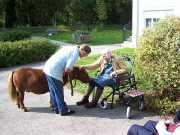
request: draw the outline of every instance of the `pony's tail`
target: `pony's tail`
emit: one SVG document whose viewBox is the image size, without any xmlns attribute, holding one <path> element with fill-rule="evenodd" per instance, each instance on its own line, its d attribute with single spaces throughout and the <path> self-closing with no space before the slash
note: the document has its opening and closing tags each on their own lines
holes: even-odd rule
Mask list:
<svg viewBox="0 0 180 135">
<path fill-rule="evenodd" d="M 9 96 L 12 102 L 18 103 L 17 102 L 18 99 L 16 89 L 13 82 L 13 75 L 14 71 L 12 71 L 9 73 L 8 80 L 8 90 Z"/>
</svg>

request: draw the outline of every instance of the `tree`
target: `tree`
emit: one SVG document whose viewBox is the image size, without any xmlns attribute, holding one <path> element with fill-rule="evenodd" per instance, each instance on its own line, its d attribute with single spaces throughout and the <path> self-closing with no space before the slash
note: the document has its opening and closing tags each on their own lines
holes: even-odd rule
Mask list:
<svg viewBox="0 0 180 135">
<path fill-rule="evenodd" d="M 20 27 L 22 24 L 26 27 L 27 24 L 29 24 L 30 17 L 29 16 L 29 11 L 30 13 L 29 9 L 30 5 L 30 1 L 28 0 L 16 0 L 16 10 L 17 22 Z"/>
<path fill-rule="evenodd" d="M 122 21 L 120 22 L 125 22 L 126 23 L 132 20 L 132 0 L 116 0 L 116 4 L 117 14 L 116 13 L 117 17 Z"/>
<path fill-rule="evenodd" d="M 98 15 L 98 19 L 100 20 L 101 29 L 103 32 L 103 20 L 107 19 L 107 13 L 106 6 L 104 2 L 104 0 L 96 0 L 96 4 L 95 11 L 96 11 Z"/>
<path fill-rule="evenodd" d="M 50 24 L 54 26 L 55 28 L 57 24 L 57 15 L 59 11 L 64 11 L 65 7 L 66 7 L 65 2 L 65 0 L 43 0 L 39 1 L 35 0 L 32 0 L 33 4 L 37 7 L 38 11 L 37 10 L 38 16 L 36 19 L 38 20 L 39 18 L 39 22 L 42 22 L 39 24 Z"/>
<path fill-rule="evenodd" d="M 67 7 L 67 9 L 69 13 L 70 17 L 72 21 L 79 21 L 83 22 L 90 21 L 96 21 L 97 19 L 97 15 L 95 11 L 94 12 L 95 2 L 97 1 L 93 0 L 71 0 L 70 4 Z"/>
<path fill-rule="evenodd" d="M 5 4 L 7 4 L 5 2 L 7 1 L 5 0 L 0 0 L 0 16 L 2 16 L 4 12 L 5 8 Z"/>
<path fill-rule="evenodd" d="M 15 0 L 6 0 L 6 4 L 4 5 L 6 5 L 5 9 L 6 15 L 5 24 L 5 28 L 13 28 L 16 20 L 17 19 L 16 14 L 15 5 L 16 7 Z"/>
<path fill-rule="evenodd" d="M 84 24 L 86 23 L 90 25 L 92 22 L 97 24 L 98 22 L 103 23 L 111 23 L 127 22 L 131 20 L 132 16 L 132 0 L 77 0 L 0 0 L 0 13 L 1 17 L 5 12 L 6 20 L 6 27 L 13 27 L 15 23 L 20 25 L 24 24 L 25 26 L 29 23 L 29 26 L 49 25 L 53 25 L 55 28 L 58 22 L 66 22 L 66 24 L 69 24 L 69 21 L 74 22 L 72 21 L 80 22 Z"/>
</svg>

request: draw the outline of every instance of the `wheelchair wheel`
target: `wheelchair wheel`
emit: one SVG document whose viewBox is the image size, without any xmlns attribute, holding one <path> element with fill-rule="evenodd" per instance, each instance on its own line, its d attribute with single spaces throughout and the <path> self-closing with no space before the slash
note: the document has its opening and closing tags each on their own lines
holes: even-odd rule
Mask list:
<svg viewBox="0 0 180 135">
<path fill-rule="evenodd" d="M 128 120 L 130 117 L 131 109 L 129 105 L 127 108 L 126 117 Z"/>
<path fill-rule="evenodd" d="M 139 101 L 139 109 L 141 112 L 144 108 L 144 101 Z"/>
<path fill-rule="evenodd" d="M 100 107 L 104 109 L 108 108 L 107 107 L 107 101 L 105 99 L 101 99 L 103 100 L 100 100 Z"/>
</svg>

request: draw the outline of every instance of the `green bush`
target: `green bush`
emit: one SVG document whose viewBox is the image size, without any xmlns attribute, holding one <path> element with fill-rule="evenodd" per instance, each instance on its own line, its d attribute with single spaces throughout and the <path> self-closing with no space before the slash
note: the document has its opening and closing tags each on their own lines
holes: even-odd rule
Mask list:
<svg viewBox="0 0 180 135">
<path fill-rule="evenodd" d="M 28 39 L 30 38 L 30 34 L 32 34 L 26 31 L 20 30 L 8 30 L 10 31 L 6 31 L 2 33 L 0 33 L 0 41 L 4 42 L 9 41 L 13 42 L 21 40 Z"/>
<path fill-rule="evenodd" d="M 152 89 L 157 92 L 153 92 L 154 96 L 158 97 L 159 99 L 156 103 L 155 109 L 161 111 L 158 113 L 165 113 L 174 112 L 175 109 L 176 111 L 177 106 L 169 107 L 167 107 L 167 103 L 171 102 L 173 104 L 179 100 L 180 96 L 180 75 L 179 77 L 180 71 L 180 18 L 172 15 L 173 16 L 166 16 L 166 18 L 162 20 L 160 20 L 152 27 L 145 28 L 142 35 L 139 39 L 138 46 L 136 50 L 136 69 L 138 69 L 137 73 L 139 77 L 143 77 L 142 78 L 147 85 L 151 86 L 151 90 Z M 160 102 L 161 106 L 157 106 Z M 149 99 L 153 99 L 155 98 L 151 98 Z"/>
<path fill-rule="evenodd" d="M 0 68 L 3 67 L 9 67 L 15 65 L 24 64 L 34 62 L 36 62 L 47 59 L 59 49 L 60 49 L 60 46 L 49 42 L 49 40 L 45 39 L 38 39 L 34 40 L 27 40 L 15 42 L 0 42 Z"/>
</svg>

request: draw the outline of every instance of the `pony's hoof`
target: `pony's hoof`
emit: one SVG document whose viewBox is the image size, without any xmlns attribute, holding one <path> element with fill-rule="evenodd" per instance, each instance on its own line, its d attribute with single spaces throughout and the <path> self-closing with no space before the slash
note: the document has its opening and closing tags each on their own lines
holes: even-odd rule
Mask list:
<svg viewBox="0 0 180 135">
<path fill-rule="evenodd" d="M 17 108 L 20 108 L 20 104 L 15 104 L 19 107 Z"/>
<path fill-rule="evenodd" d="M 25 107 L 23 110 L 24 112 L 28 112 L 28 111 Z"/>
</svg>

